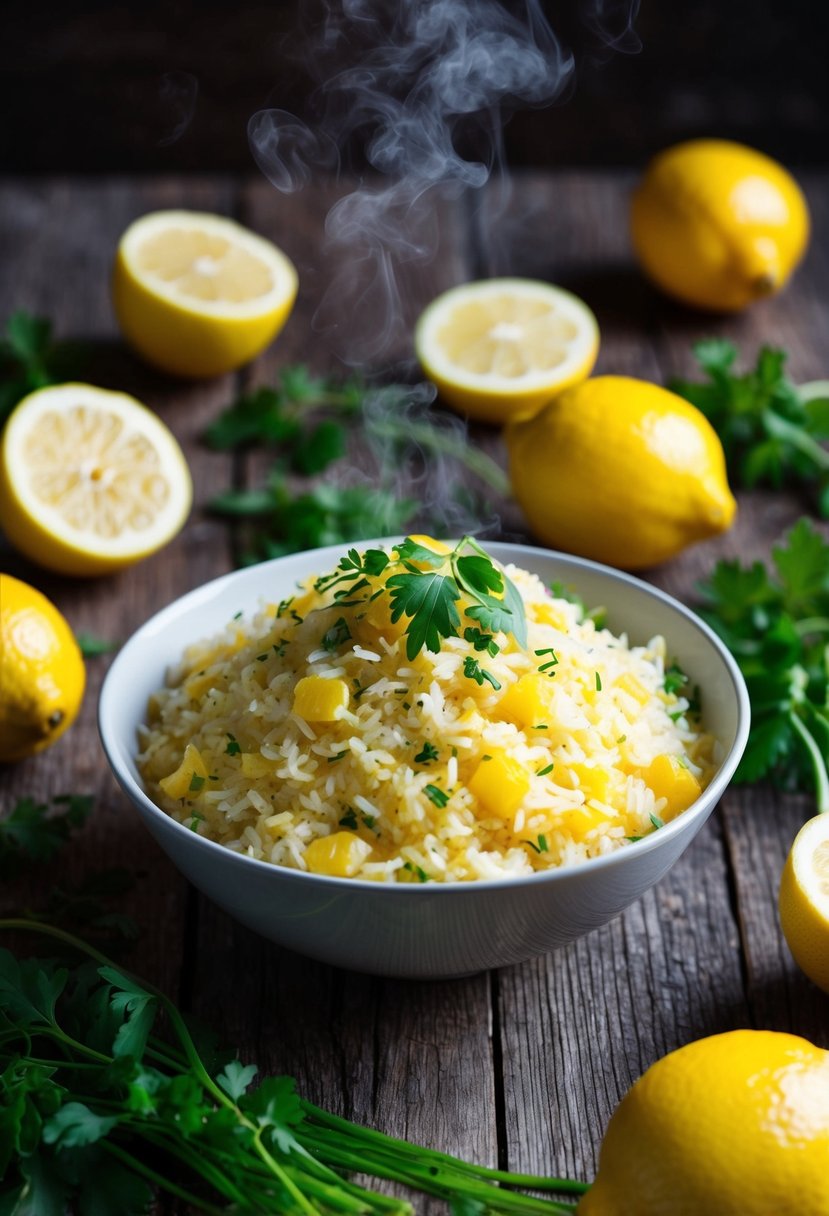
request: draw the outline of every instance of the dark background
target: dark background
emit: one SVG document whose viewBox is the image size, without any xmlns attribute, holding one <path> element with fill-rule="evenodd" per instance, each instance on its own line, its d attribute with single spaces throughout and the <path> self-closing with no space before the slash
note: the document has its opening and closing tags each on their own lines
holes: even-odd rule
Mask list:
<svg viewBox="0 0 829 1216">
<path fill-rule="evenodd" d="M 72 5 L 55 0 L 45 3 L 18 2 L 4 22 L 0 46 L 0 163 L 3 172 L 241 171 L 253 169 L 245 128 L 252 112 L 270 105 L 301 111 L 311 88 L 311 69 L 297 28 L 313 22 L 317 0 L 146 2 Z M 748 142 L 793 165 L 821 165 L 829 156 L 826 19 L 822 0 L 643 0 L 634 24 L 638 38 L 626 30 L 630 0 L 581 0 L 543 4 L 559 38 L 576 55 L 577 76 L 554 108 L 516 113 L 506 128 L 506 154 L 511 165 L 637 165 L 658 148 L 685 137 L 710 134 Z M 598 14 L 608 39 L 620 41 L 621 52 L 610 52 L 594 31 Z"/>
</svg>

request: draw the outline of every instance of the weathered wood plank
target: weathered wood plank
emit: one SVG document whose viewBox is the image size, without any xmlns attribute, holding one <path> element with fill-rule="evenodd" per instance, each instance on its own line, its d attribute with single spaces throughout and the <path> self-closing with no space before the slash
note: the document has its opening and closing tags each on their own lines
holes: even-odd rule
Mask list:
<svg viewBox="0 0 829 1216">
<path fill-rule="evenodd" d="M 207 453 L 198 442 L 198 434 L 227 390 L 220 382 L 204 385 L 175 382 L 146 368 L 120 344 L 109 298 L 109 274 L 118 236 L 132 219 L 149 210 L 177 205 L 229 212 L 233 202 L 231 185 L 218 180 L 132 182 L 116 180 L 81 183 L 58 180 L 6 185 L 0 195 L 0 254 L 4 267 L 0 316 L 20 307 L 52 318 L 59 338 L 81 339 L 88 348 L 81 372 L 90 382 L 130 392 L 158 411 L 181 441 L 193 471 L 197 502 L 187 528 L 166 550 L 117 575 L 97 580 L 74 580 L 51 575 L 5 548 L 0 551 L 1 567 L 40 588 L 56 602 L 76 630 L 122 641 L 149 616 L 183 592 L 228 569 L 228 551 L 223 530 L 202 517 L 201 506 L 211 483 L 226 476 L 227 457 Z M 88 684 L 80 719 L 53 749 L 25 762 L 5 767 L 0 776 L 0 808 L 6 810 L 21 796 L 47 798 L 65 791 L 95 793 L 95 811 L 88 825 L 51 866 L 28 875 L 4 890 L 4 908 L 42 908 L 53 886 L 72 887 L 93 871 L 114 866 L 137 874 L 135 885 L 121 909 L 133 913 L 143 933 L 130 958 L 132 965 L 175 994 L 181 973 L 187 885 L 149 836 L 111 778 L 98 739 L 96 723 L 97 694 L 109 659 L 97 658 L 87 662 Z"/>
</svg>

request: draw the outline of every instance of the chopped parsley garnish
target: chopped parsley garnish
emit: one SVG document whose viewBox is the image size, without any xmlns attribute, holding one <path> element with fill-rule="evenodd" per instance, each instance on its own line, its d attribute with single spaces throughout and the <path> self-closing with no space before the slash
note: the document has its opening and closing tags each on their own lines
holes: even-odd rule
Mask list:
<svg viewBox="0 0 829 1216">
<path fill-rule="evenodd" d="M 356 814 L 353 808 L 348 807 L 339 821 L 338 826 L 352 830 L 356 830 L 358 826 Z"/>
<path fill-rule="evenodd" d="M 481 758 L 481 762 L 485 762 L 490 761 L 492 760 L 492 756 L 489 754 L 484 754 Z"/>
<path fill-rule="evenodd" d="M 273 644 L 272 648 L 277 657 L 283 657 L 289 643 L 287 639 L 283 639 L 277 644 Z"/>
<path fill-rule="evenodd" d="M 539 854 L 550 851 L 549 850 L 545 834 L 539 834 L 536 842 L 527 839 L 522 842 L 526 843 L 535 853 Z"/>
<path fill-rule="evenodd" d="M 233 615 L 232 620 L 236 621 L 240 619 L 243 615 L 243 610 L 239 610 Z"/>
<path fill-rule="evenodd" d="M 419 866 L 407 861 L 404 864 L 402 868 L 407 871 L 415 875 L 421 883 L 429 882 L 429 875 Z"/>
<path fill-rule="evenodd" d="M 663 688 L 666 694 L 671 695 L 680 695 L 684 687 L 688 682 L 688 676 L 682 669 L 675 660 L 665 669 L 663 684 Z"/>
<path fill-rule="evenodd" d="M 531 729 L 536 730 L 548 730 L 549 728 L 548 724 L 534 724 Z"/>
<path fill-rule="evenodd" d="M 225 753 L 228 755 L 233 756 L 241 753 L 241 746 L 236 739 L 234 735 L 228 732 L 227 737 L 229 741 L 225 749 Z"/>
<path fill-rule="evenodd" d="M 361 812 L 361 818 L 363 823 L 367 829 L 375 831 L 379 834 L 379 829 L 376 827 L 377 817 L 365 812 Z"/>
<path fill-rule="evenodd" d="M 190 821 L 188 825 L 191 831 L 197 832 L 199 823 L 204 821 L 205 816 L 198 812 L 194 812 L 191 817 Z"/>
<path fill-rule="evenodd" d="M 619 736 L 616 742 L 618 746 L 625 742 L 627 738 L 626 734 L 622 734 L 624 735 Z"/>
<path fill-rule="evenodd" d="M 481 687 L 486 680 L 496 692 L 501 688 L 501 684 L 492 673 L 481 667 L 477 659 L 471 656 L 467 656 L 464 661 L 463 674 L 466 678 L 471 679 Z"/>
<path fill-rule="evenodd" d="M 472 645 L 477 652 L 486 651 L 491 657 L 495 657 L 499 653 L 500 648 L 491 634 L 485 633 L 476 627 L 467 627 L 464 631 L 464 639 Z"/>
<path fill-rule="evenodd" d="M 546 655 L 552 656 L 543 663 L 539 664 L 538 669 L 541 672 L 547 674 L 551 677 L 555 676 L 554 668 L 559 664 L 559 660 L 554 648 L 546 648 L 544 649 L 539 649 L 534 652 L 537 657 L 542 657 Z"/>
<path fill-rule="evenodd" d="M 602 683 L 600 674 L 597 670 L 595 673 L 595 685 L 596 691 L 602 691 Z"/>
<path fill-rule="evenodd" d="M 442 809 L 447 805 L 450 797 L 449 793 L 432 784 L 427 784 L 424 788 L 424 792 L 429 799 L 437 808 Z"/>
<path fill-rule="evenodd" d="M 421 750 L 414 758 L 414 763 L 427 764 L 438 759 L 439 753 L 438 749 L 429 741 L 425 741 Z"/>
<path fill-rule="evenodd" d="M 538 771 L 536 775 L 540 777 L 547 775 L 552 772 L 555 766 L 554 761 Z"/>
<path fill-rule="evenodd" d="M 256 656 L 256 661 L 261 663 L 266 661 L 270 657 L 267 652 Z"/>
<path fill-rule="evenodd" d="M 189 792 L 198 792 L 203 788 L 206 778 L 195 773 L 192 773 L 190 782 L 188 788 Z"/>
<path fill-rule="evenodd" d="M 655 830 L 664 827 L 664 821 L 658 816 L 652 813 L 648 816 Z"/>
<path fill-rule="evenodd" d="M 352 637 L 349 626 L 345 618 L 340 617 L 326 632 L 323 636 L 321 643 L 324 649 L 330 653 L 337 650 Z"/>
<path fill-rule="evenodd" d="M 341 761 L 348 753 L 348 749 L 344 749 L 339 752 L 327 758 L 327 763 L 332 764 Z"/>
</svg>

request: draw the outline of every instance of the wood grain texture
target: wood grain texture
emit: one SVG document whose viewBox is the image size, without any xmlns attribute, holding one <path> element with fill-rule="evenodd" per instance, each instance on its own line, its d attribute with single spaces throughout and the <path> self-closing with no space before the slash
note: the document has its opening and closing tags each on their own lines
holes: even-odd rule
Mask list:
<svg viewBox="0 0 829 1216">
<path fill-rule="evenodd" d="M 107 774 L 93 719 L 105 659 L 89 660 L 89 687 L 81 719 L 60 744 L 39 758 L 0 771 L 0 814 L 25 794 L 44 798 L 65 790 L 97 792 L 96 814 L 53 865 L 3 890 L 3 909 L 42 906 L 53 884 L 71 884 L 98 867 L 119 865 L 144 872 L 126 902 L 144 930 L 132 963 L 184 1002 L 266 1072 L 290 1072 L 311 1100 L 383 1130 L 489 1163 L 590 1178 L 605 1122 L 630 1082 L 667 1050 L 709 1033 L 740 1026 L 766 1026 L 829 1042 L 829 1002 L 795 968 L 780 934 L 775 905 L 779 870 L 795 830 L 812 812 L 812 801 L 763 788 L 731 789 L 692 846 L 666 878 L 618 920 L 561 952 L 492 975 L 432 985 L 373 979 L 324 966 L 263 942 L 189 889 L 146 834 Z M 195 476 L 198 504 L 183 534 L 163 552 L 114 578 L 78 583 L 48 575 L 0 547 L 0 567 L 44 588 L 79 630 L 122 639 L 163 604 L 233 565 L 228 531 L 203 509 L 214 492 L 261 479 L 268 462 L 259 456 L 236 460 L 206 450 L 198 439 L 205 425 L 242 385 L 267 382 L 281 366 L 303 360 L 319 371 L 337 367 L 343 341 L 314 327 L 319 305 L 350 252 L 325 246 L 324 220 L 338 193 L 322 189 L 284 198 L 260 181 L 125 179 L 82 183 L 58 180 L 6 183 L 0 191 L 0 317 L 19 306 L 52 316 L 60 334 L 91 340 L 90 381 L 133 392 L 157 410 L 180 438 Z M 598 372 L 621 372 L 660 381 L 691 371 L 690 344 L 708 333 L 733 337 L 751 358 L 762 340 L 787 347 L 796 380 L 823 377 L 829 310 L 823 288 L 829 273 L 829 178 L 806 180 L 817 236 L 790 290 L 739 318 L 700 317 L 666 301 L 640 279 L 625 237 L 630 174 L 519 174 L 508 196 L 497 181 L 484 195 L 442 204 L 435 215 L 436 260 L 430 268 L 407 262 L 403 270 L 406 310 L 381 362 L 412 377 L 409 322 L 436 293 L 463 279 L 506 273 L 549 279 L 579 292 L 595 310 L 603 333 Z M 235 214 L 285 247 L 300 269 L 302 287 L 294 314 L 274 347 L 242 375 L 202 385 L 171 381 L 141 366 L 118 342 L 108 299 L 108 270 L 117 237 L 131 218 L 151 208 L 182 205 Z M 761 558 L 807 505 L 796 494 L 741 493 L 739 521 L 728 535 L 695 547 L 646 577 L 688 603 L 718 556 Z M 500 501 L 490 535 L 527 537 L 515 504 Z M 493 429 L 474 427 L 472 437 L 504 463 L 503 441 Z M 373 304 L 345 319 L 370 334 Z M 436 1213 L 442 1206 L 423 1202 L 417 1212 Z"/>
</svg>

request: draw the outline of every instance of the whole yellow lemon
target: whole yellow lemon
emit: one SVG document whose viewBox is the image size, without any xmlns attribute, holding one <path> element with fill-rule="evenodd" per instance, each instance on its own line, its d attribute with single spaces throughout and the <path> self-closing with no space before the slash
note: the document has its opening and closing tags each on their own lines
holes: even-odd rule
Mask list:
<svg viewBox="0 0 829 1216">
<path fill-rule="evenodd" d="M 652 160 L 633 196 L 631 214 L 632 241 L 644 271 L 659 288 L 687 304 L 716 311 L 736 312 L 783 287 L 805 252 L 809 234 L 809 213 L 803 194 L 792 176 L 774 160 L 746 146 L 722 140 L 693 140 L 665 150 Z"/>
<path fill-rule="evenodd" d="M 85 684 L 85 666 L 72 630 L 57 608 L 35 588 L 7 574 L 0 574 L 0 761 L 11 761 L 30 756 L 51 745 L 75 720 L 81 705 Z"/>
<path fill-rule="evenodd" d="M 547 545 L 626 569 L 647 568 L 669 559 L 689 545 L 729 528 L 737 507 L 727 483 L 724 455 L 718 436 L 699 410 L 674 394 L 651 383 L 620 376 L 602 376 L 585 381 L 561 394 L 531 418 L 515 421 L 505 432 L 513 492 L 534 534 Z"/>
<path fill-rule="evenodd" d="M 799 1036 L 770 1031 L 739 1030 L 702 1039 L 676 1050 L 652 1065 L 627 1093 L 612 1116 L 601 1147 L 596 1182 L 578 1204 L 576 1216 L 783 1216 L 829 1216 L 829 1054 Z"/>
</svg>

